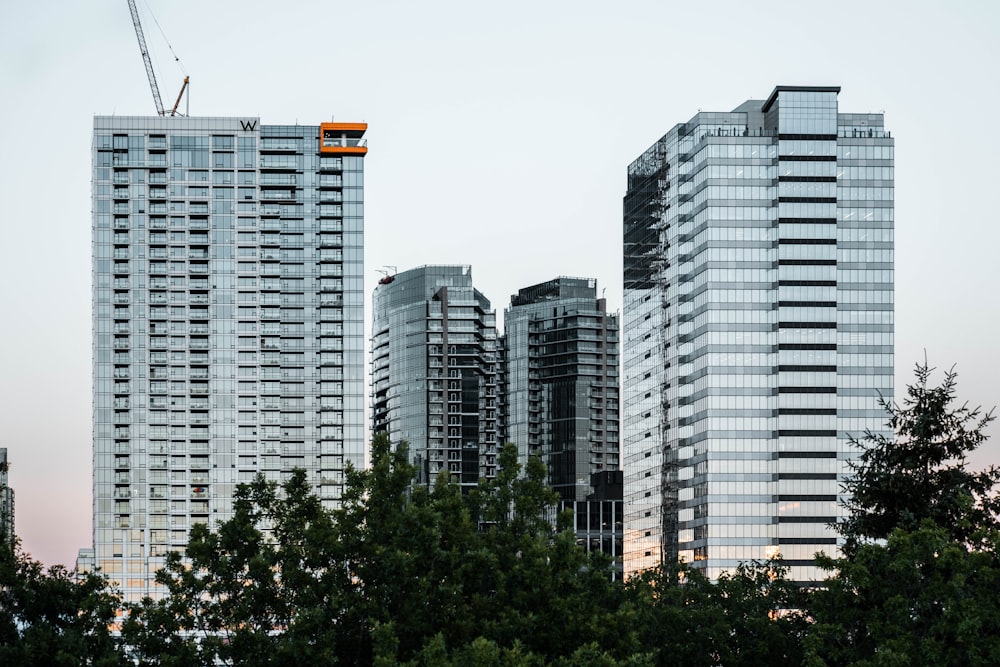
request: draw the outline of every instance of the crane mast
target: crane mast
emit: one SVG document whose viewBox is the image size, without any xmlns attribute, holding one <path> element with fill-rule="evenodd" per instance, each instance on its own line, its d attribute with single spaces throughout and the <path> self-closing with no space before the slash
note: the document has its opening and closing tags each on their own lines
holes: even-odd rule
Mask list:
<svg viewBox="0 0 1000 667">
<path fill-rule="evenodd" d="M 158 115 L 164 116 L 165 112 L 155 76 L 152 64 L 146 44 L 137 9 L 136 5 L 134 0 L 128 0 L 130 10 L 136 34 L 153 96 Z"/>
</svg>

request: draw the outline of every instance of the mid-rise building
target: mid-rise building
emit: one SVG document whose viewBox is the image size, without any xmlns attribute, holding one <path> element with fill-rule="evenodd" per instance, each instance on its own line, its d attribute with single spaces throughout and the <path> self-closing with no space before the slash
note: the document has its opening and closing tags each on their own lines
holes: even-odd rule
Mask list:
<svg viewBox="0 0 1000 667">
<path fill-rule="evenodd" d="M 618 316 L 606 312 L 605 299 L 596 297 L 596 280 L 562 277 L 523 289 L 512 297 L 504 316 L 502 391 L 503 401 L 502 439 L 518 445 L 522 463 L 530 454 L 540 455 L 548 468 L 551 486 L 566 500 L 583 500 L 590 492 L 590 474 L 619 468 L 618 371 Z"/>
<path fill-rule="evenodd" d="M 782 555 L 795 580 L 815 579 L 814 552 L 837 553 L 839 536 L 831 526 L 843 512 L 837 503 L 853 451 L 849 437 L 885 430 L 879 399 L 893 396 L 893 142 L 879 113 L 840 113 L 837 87 L 778 86 L 766 100 L 749 100 L 730 112 L 702 112 L 674 127 L 630 165 L 624 207 L 623 399 L 627 574 L 680 558 L 714 577 L 744 561 Z"/>
<path fill-rule="evenodd" d="M 6 448 L 0 448 L 0 542 L 12 544 L 15 536 L 14 525 L 14 492 L 9 483 L 9 466 Z"/>
<path fill-rule="evenodd" d="M 374 291 L 371 364 L 373 433 L 387 433 L 394 443 L 407 441 L 412 462 L 417 469 L 418 483 L 432 485 L 439 472 L 446 471 L 465 490 L 475 487 L 480 478 L 495 476 L 498 454 L 497 425 L 497 339 L 495 315 L 489 301 L 473 285 L 470 266 L 424 266 L 385 277 Z"/>
<path fill-rule="evenodd" d="M 85 568 L 96 566 L 120 585 L 127 601 L 156 592 L 152 579 L 168 551 L 184 549 L 190 527 L 199 521 L 214 524 L 231 517 L 233 489 L 261 472 L 279 482 L 294 468 L 304 468 L 326 506 L 335 506 L 341 496 L 347 464 L 364 465 L 363 198 L 364 124 L 264 125 L 256 117 L 116 117 L 94 119 L 93 170 L 94 545 L 80 554 Z"/>
<path fill-rule="evenodd" d="M 602 550 L 620 561 L 622 554 L 622 483 L 619 468 L 619 447 L 618 316 L 607 312 L 605 299 L 598 297 L 595 279 L 561 277 L 519 290 L 504 313 L 504 334 L 501 339 L 501 440 L 517 444 L 522 465 L 530 455 L 539 455 L 546 465 L 551 486 L 560 496 L 562 508 L 573 509 L 579 540 L 589 549 Z"/>
</svg>

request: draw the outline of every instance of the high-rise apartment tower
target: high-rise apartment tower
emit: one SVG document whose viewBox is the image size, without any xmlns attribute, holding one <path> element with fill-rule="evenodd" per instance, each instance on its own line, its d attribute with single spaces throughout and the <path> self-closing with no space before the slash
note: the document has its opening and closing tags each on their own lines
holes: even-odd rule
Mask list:
<svg viewBox="0 0 1000 667">
<path fill-rule="evenodd" d="M 14 490 L 10 487 L 8 474 L 9 468 L 6 448 L 0 448 L 0 538 L 11 545 L 15 535 L 14 528 Z"/>
<path fill-rule="evenodd" d="M 626 520 L 626 573 L 680 558 L 714 577 L 744 561 L 782 554 L 794 580 L 808 580 L 819 576 L 811 561 L 815 551 L 837 552 L 838 535 L 831 527 L 842 511 L 837 502 L 853 451 L 848 438 L 883 429 L 885 416 L 877 401 L 893 395 L 893 144 L 880 113 L 838 113 L 838 87 L 778 86 L 766 100 L 749 100 L 730 112 L 702 112 L 672 129 L 630 165 L 624 207 L 623 399 Z"/>
<path fill-rule="evenodd" d="M 340 498 L 346 465 L 364 466 L 363 195 L 364 124 L 330 123 L 308 126 L 261 125 L 259 118 L 96 117 L 94 122 L 93 169 L 94 549 L 80 555 L 120 584 L 127 600 L 156 592 L 151 579 L 168 551 L 185 548 L 189 528 L 198 521 L 214 524 L 231 516 L 234 487 L 261 472 L 279 482 L 295 467 L 304 468 L 325 505 L 334 507 Z"/>
<path fill-rule="evenodd" d="M 540 455 L 547 466 L 550 483 L 563 500 L 584 500 L 591 491 L 590 474 L 619 469 L 618 316 L 606 312 L 605 299 L 596 297 L 596 280 L 561 277 L 523 289 L 513 296 L 504 317 L 502 390 L 503 394 L 503 440 L 518 444 L 522 464 L 530 454 Z"/>
<path fill-rule="evenodd" d="M 470 266 L 424 266 L 385 277 L 374 291 L 372 352 L 371 356 L 373 433 L 387 433 L 394 443 L 407 441 L 411 462 L 417 467 L 418 483 L 432 484 L 439 473 L 446 470 L 464 491 L 475 487 L 481 477 L 494 477 L 498 458 L 497 425 L 497 339 L 495 315 L 489 301 L 473 286 Z"/>
<path fill-rule="evenodd" d="M 561 277 L 519 290 L 504 313 L 504 334 L 501 338 L 501 440 L 517 444 L 522 465 L 529 455 L 539 455 L 547 466 L 550 484 L 560 497 L 562 508 L 573 509 L 578 540 L 589 550 L 602 550 L 621 562 L 623 514 L 621 473 L 619 467 L 619 410 L 618 315 L 607 313 L 605 300 L 598 297 L 595 279 Z"/>
</svg>

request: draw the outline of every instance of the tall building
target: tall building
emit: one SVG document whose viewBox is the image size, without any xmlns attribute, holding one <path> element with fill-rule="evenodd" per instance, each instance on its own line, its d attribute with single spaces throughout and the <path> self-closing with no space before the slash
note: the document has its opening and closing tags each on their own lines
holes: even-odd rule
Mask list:
<svg viewBox="0 0 1000 667">
<path fill-rule="evenodd" d="M 523 289 L 512 297 L 504 316 L 502 392 L 503 396 L 503 440 L 518 444 L 522 462 L 531 454 L 540 455 L 548 468 L 550 483 L 564 500 L 584 500 L 591 491 L 590 474 L 619 469 L 618 316 L 606 312 L 605 300 L 596 296 L 596 280 L 562 277 Z"/>
<path fill-rule="evenodd" d="M 880 113 L 838 113 L 838 87 L 778 86 L 766 100 L 749 100 L 730 112 L 702 112 L 674 127 L 630 165 L 624 207 L 624 454 L 626 513 L 626 573 L 680 558 L 714 577 L 744 561 L 781 554 L 794 580 L 818 577 L 811 560 L 815 552 L 836 553 L 839 538 L 830 525 L 842 513 L 837 501 L 853 450 L 848 439 L 867 430 L 884 431 L 884 415 L 877 400 L 893 395 L 893 144 Z"/>
<path fill-rule="evenodd" d="M 346 464 L 363 467 L 365 443 L 363 396 L 363 165 L 366 124 L 330 123 L 308 126 L 261 125 L 259 118 L 95 117 L 93 145 L 94 546 L 80 557 L 120 583 L 127 600 L 156 592 L 151 582 L 167 551 L 184 549 L 189 528 L 198 521 L 214 524 L 231 516 L 233 490 L 260 472 L 279 482 L 295 467 L 304 468 L 327 507 L 340 499 Z"/>
<path fill-rule="evenodd" d="M 539 455 L 547 466 L 551 486 L 559 495 L 563 506 L 574 511 L 579 540 L 589 549 L 602 550 L 619 560 L 622 555 L 622 483 L 619 465 L 618 315 L 607 313 L 605 298 L 598 298 L 595 279 L 561 277 L 523 289 L 513 296 L 504 314 L 504 334 L 501 339 L 501 440 L 517 444 L 522 465 L 529 455 Z"/>
<path fill-rule="evenodd" d="M 412 464 L 416 465 L 419 483 L 432 485 L 438 473 L 446 470 L 465 491 L 476 486 L 481 477 L 494 477 L 497 464 L 497 349 L 495 314 L 488 300 L 473 285 L 470 266 L 424 266 L 384 278 L 375 290 L 371 360 L 373 433 L 387 433 L 393 442 L 407 441 Z"/>
<path fill-rule="evenodd" d="M 6 448 L 0 448 L 0 542 L 11 544 L 15 536 L 14 527 L 14 490 L 10 487 L 8 474 L 9 466 Z"/>
</svg>

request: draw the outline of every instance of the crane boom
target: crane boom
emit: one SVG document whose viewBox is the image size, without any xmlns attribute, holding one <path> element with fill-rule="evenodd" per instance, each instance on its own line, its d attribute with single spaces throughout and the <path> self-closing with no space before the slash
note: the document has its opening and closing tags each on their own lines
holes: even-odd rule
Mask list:
<svg viewBox="0 0 1000 667">
<path fill-rule="evenodd" d="M 153 96 L 158 115 L 164 116 L 165 112 L 152 65 L 147 48 L 136 5 L 134 0 L 128 0 L 130 10 L 136 34 Z"/>
<path fill-rule="evenodd" d="M 170 116 L 173 116 L 177 115 L 177 110 L 180 102 L 189 84 L 189 77 L 185 75 L 185 78 L 181 90 L 173 107 L 170 113 Z"/>
</svg>

